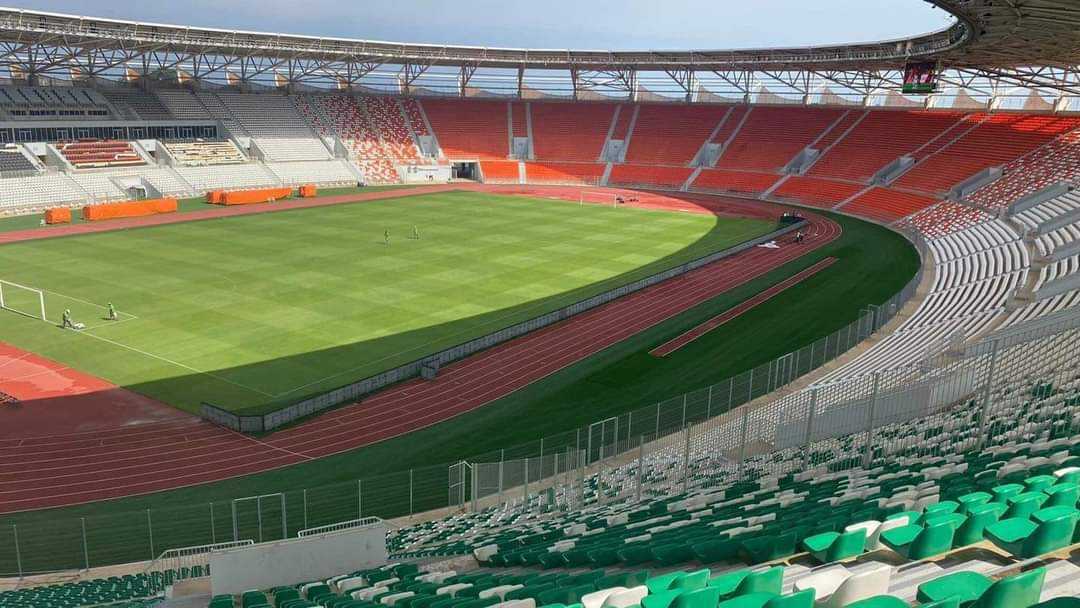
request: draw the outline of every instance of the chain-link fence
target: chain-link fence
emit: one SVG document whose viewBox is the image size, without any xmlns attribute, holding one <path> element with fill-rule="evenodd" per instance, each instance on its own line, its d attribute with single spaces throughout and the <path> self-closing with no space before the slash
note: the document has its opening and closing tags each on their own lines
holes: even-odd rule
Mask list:
<svg viewBox="0 0 1080 608">
<path fill-rule="evenodd" d="M 437 465 L 318 487 L 285 490 L 261 496 L 240 496 L 231 500 L 80 518 L 0 526 L 0 576 L 86 568 L 154 559 L 165 550 L 243 540 L 262 542 L 295 536 L 302 530 L 370 516 L 389 519 L 453 509 L 476 508 L 484 504 L 528 497 L 549 498 L 557 504 L 582 500 L 584 478 L 633 456 L 635 450 L 653 453 L 661 444 L 678 455 L 683 429 L 707 422 L 725 432 L 702 434 L 693 449 L 714 449 L 736 462 L 754 453 L 791 421 L 758 413 L 733 421 L 729 413 L 784 386 L 841 355 L 889 322 L 915 293 L 921 274 L 885 303 L 869 307 L 852 323 L 802 348 L 716 384 L 579 428 L 500 450 L 471 456 L 467 462 Z M 658 488 L 659 477 L 651 471 L 642 482 Z"/>
</svg>

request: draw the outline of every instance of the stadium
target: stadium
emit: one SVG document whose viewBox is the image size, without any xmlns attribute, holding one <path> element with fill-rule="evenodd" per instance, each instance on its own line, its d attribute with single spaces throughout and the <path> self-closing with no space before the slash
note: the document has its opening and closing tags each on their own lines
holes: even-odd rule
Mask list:
<svg viewBox="0 0 1080 608">
<path fill-rule="evenodd" d="M 555 50 L 398 42 L 228 29 L 0 8 L 0 455 L 0 608 L 906 608 L 1073 608 L 1080 605 L 1080 23 L 1080 4 L 1070 0 L 904 0 L 948 13 L 948 26 L 924 35 L 852 44 L 679 51 Z"/>
</svg>

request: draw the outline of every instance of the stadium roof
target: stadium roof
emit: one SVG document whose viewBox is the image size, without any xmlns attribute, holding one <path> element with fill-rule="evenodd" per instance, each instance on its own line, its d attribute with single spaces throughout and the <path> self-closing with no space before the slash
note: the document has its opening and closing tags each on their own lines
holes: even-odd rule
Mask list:
<svg viewBox="0 0 1080 608">
<path fill-rule="evenodd" d="M 360 79 L 385 65 L 399 66 L 405 89 L 433 66 L 460 70 L 459 85 L 463 91 L 477 69 L 517 70 L 519 77 L 526 70 L 569 70 L 577 94 L 580 74 L 607 74 L 607 78 L 592 78 L 588 84 L 606 83 L 631 89 L 637 72 L 664 72 L 689 95 L 695 87 L 694 73 L 712 72 L 738 82 L 724 74 L 753 71 L 849 72 L 838 80 L 852 87 L 853 78 L 900 68 L 910 60 L 934 61 L 946 69 L 978 69 L 981 77 L 1003 76 L 1022 86 L 1045 86 L 1072 93 L 1080 91 L 1073 67 L 1080 62 L 1080 4 L 1075 0 L 925 0 L 951 13 L 956 21 L 947 29 L 903 39 L 846 45 L 731 50 L 617 51 L 520 49 L 387 42 L 227 30 L 105 19 L 0 7 L 0 64 L 15 73 L 48 76 L 60 69 L 87 77 L 107 77 L 119 68 L 147 75 L 181 69 L 197 79 L 211 73 L 230 73 L 242 81 L 268 73 L 291 83 L 310 82 L 313 75 L 358 86 Z"/>
</svg>

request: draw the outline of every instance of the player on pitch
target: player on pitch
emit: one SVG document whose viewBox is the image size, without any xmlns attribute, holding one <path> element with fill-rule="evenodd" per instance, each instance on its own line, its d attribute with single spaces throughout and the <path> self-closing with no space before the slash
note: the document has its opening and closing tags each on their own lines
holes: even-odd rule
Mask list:
<svg viewBox="0 0 1080 608">
<path fill-rule="evenodd" d="M 114 321 L 118 320 L 118 315 L 114 306 L 110 301 L 107 305 L 107 320 Z"/>
<path fill-rule="evenodd" d="M 384 245 L 386 246 L 390 246 L 390 230 L 387 228 L 384 232 Z"/>
<path fill-rule="evenodd" d="M 416 240 L 420 240 L 420 233 L 417 225 L 413 225 L 412 230 L 412 239 Z"/>
</svg>

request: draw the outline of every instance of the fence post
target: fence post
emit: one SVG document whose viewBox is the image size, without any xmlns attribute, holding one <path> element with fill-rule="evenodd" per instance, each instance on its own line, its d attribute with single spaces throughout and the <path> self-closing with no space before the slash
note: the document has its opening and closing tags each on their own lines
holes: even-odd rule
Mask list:
<svg viewBox="0 0 1080 608">
<path fill-rule="evenodd" d="M 753 400 L 753 388 L 754 368 L 749 369 L 748 394 L 748 398 L 746 404 Z"/>
<path fill-rule="evenodd" d="M 639 446 L 636 471 L 636 493 L 635 502 L 640 503 L 641 501 L 643 477 L 643 469 L 644 463 L 643 459 L 644 453 L 644 440 L 643 436 L 639 436 Z"/>
<path fill-rule="evenodd" d="M 212 544 L 216 544 L 216 529 L 214 507 L 212 500 L 209 504 L 210 510 L 211 535 L 212 539 Z M 305 520 L 306 523 L 306 517 Z"/>
<path fill-rule="evenodd" d="M 472 493 L 473 513 L 478 512 L 478 476 L 474 466 L 469 467 L 472 489 Z"/>
<path fill-rule="evenodd" d="M 82 539 L 84 559 L 84 566 L 87 571 L 90 569 L 88 553 L 87 539 L 86 532 L 85 517 L 80 518 L 81 526 Z"/>
<path fill-rule="evenodd" d="M 504 465 L 505 449 L 500 449 L 500 459 L 498 469 L 498 492 L 501 502 L 503 498 L 504 484 Z"/>
<path fill-rule="evenodd" d="M 803 469 L 809 468 L 810 452 L 809 447 L 812 442 L 813 424 L 815 414 L 818 400 L 818 393 L 821 388 L 814 388 L 811 393 L 810 409 L 808 414 L 807 423 L 804 440 L 804 450 Z"/>
<path fill-rule="evenodd" d="M 688 393 L 684 393 L 683 399 L 682 410 L 682 419 L 681 426 L 685 429 L 686 425 L 687 411 L 687 407 Z"/>
<path fill-rule="evenodd" d="M 523 494 L 526 511 L 528 509 L 529 495 L 528 487 L 529 483 L 529 459 L 527 456 L 524 460 L 524 490 Z M 542 465 L 542 459 L 541 461 L 541 467 Z"/>
<path fill-rule="evenodd" d="M 357 483 L 358 519 L 363 517 L 362 512 L 362 480 L 358 478 Z"/>
<path fill-rule="evenodd" d="M 744 411 L 740 435 L 739 459 L 738 466 L 738 474 L 737 478 L 741 481 L 743 476 L 747 437 L 748 430 L 749 416 L 750 413 L 749 408 L 745 408 Z"/>
<path fill-rule="evenodd" d="M 414 516 L 414 470 L 410 467 L 409 474 L 409 499 L 410 517 Z M 500 475 L 501 473 L 501 462 L 500 464 Z M 501 486 L 501 480 L 500 483 Z"/>
<path fill-rule="evenodd" d="M 19 576 L 19 580 L 23 578 L 23 571 L 22 567 L 20 546 L 18 537 L 17 526 L 16 524 L 12 524 L 13 533 L 17 568 Z"/>
<path fill-rule="evenodd" d="M 152 560 L 156 558 L 156 552 L 154 546 L 153 534 L 152 529 L 152 525 L 151 510 L 148 508 L 146 511 L 148 530 L 149 543 L 151 552 L 150 559 Z"/>
<path fill-rule="evenodd" d="M 706 420 L 711 418 L 711 408 L 713 389 L 713 385 L 709 385 L 708 389 L 707 398 L 707 407 Z"/>
<path fill-rule="evenodd" d="M 869 406 L 866 434 L 866 450 L 863 464 L 864 468 L 869 468 L 872 460 L 873 436 L 875 410 L 877 405 L 880 377 L 880 372 L 875 372 L 873 376 L 872 394 Z"/>
<path fill-rule="evenodd" d="M 683 467 L 682 492 L 685 494 L 688 490 L 690 472 L 689 471 L 689 462 L 691 438 L 691 427 L 687 426 L 684 426 L 685 441 L 683 459 Z"/>
<path fill-rule="evenodd" d="M 982 400 L 977 443 L 977 449 L 982 450 L 984 446 L 986 429 L 989 411 L 992 388 L 997 365 L 998 351 L 1000 339 L 993 341 L 986 384 L 983 394 Z"/>
<path fill-rule="evenodd" d="M 660 435 L 659 431 L 660 427 L 660 402 L 657 402 L 656 407 L 656 426 L 654 435 L 654 439 L 658 439 Z"/>
<path fill-rule="evenodd" d="M 305 487 L 302 491 L 302 501 L 303 523 L 303 529 L 309 528 L 308 509 L 307 490 Z"/>
</svg>

